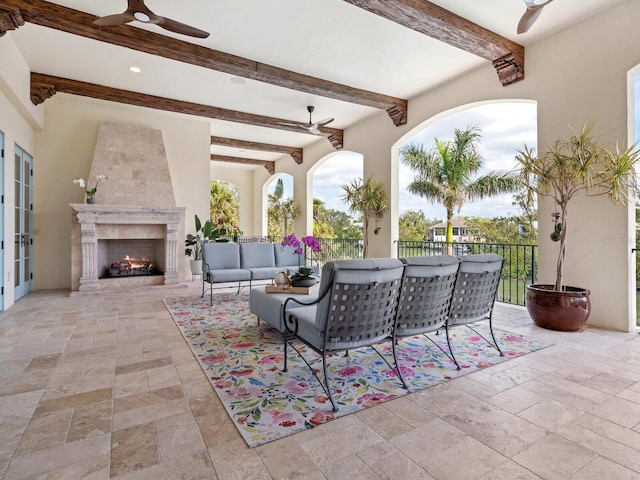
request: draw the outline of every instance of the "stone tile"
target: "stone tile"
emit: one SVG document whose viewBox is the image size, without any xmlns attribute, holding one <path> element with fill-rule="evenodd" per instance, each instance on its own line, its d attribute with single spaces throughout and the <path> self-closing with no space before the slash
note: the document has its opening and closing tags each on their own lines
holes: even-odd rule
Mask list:
<svg viewBox="0 0 640 480">
<path fill-rule="evenodd" d="M 43 450 L 39 450 L 22 455 L 17 455 L 13 457 L 2 480 L 11 480 L 58 470 L 94 458 L 109 456 L 110 440 L 110 434 L 99 435 L 77 442 L 68 443 Z"/>
<path fill-rule="evenodd" d="M 36 406 L 42 395 L 42 391 L 36 391 L 15 395 L 0 397 L 0 460 L 9 460 L 18 446 L 24 432 L 31 419 Z"/>
<path fill-rule="evenodd" d="M 411 430 L 414 428 L 390 411 L 386 409 L 384 404 L 376 406 L 376 408 L 370 408 L 360 411 L 355 414 L 360 420 L 369 426 L 383 438 L 387 440 L 401 434 Z"/>
<path fill-rule="evenodd" d="M 122 474 L 140 470 L 159 463 L 159 455 L 154 424 L 148 423 L 143 425 L 128 428 L 113 432 L 111 436 L 111 457 L 110 474 L 112 478 Z"/>
<path fill-rule="evenodd" d="M 113 411 L 113 400 L 106 400 L 92 404 L 79 406 L 73 409 L 73 414 L 67 435 L 67 442 L 77 441 L 88 437 L 110 432 L 111 430 L 111 422 Z"/>
<path fill-rule="evenodd" d="M 617 463 L 635 471 L 640 473 L 640 458 L 637 451 L 620 444 L 597 433 L 585 429 L 579 426 L 570 424 L 560 429 L 557 434 L 575 443 Z"/>
<path fill-rule="evenodd" d="M 446 478 L 450 480 L 473 480 L 492 470 L 497 469 L 508 460 L 505 457 L 478 441 L 470 437 L 466 437 L 453 446 L 436 450 L 430 457 L 420 463 L 434 478 Z"/>
<path fill-rule="evenodd" d="M 479 480 L 539 480 L 541 477 L 510 460 L 500 465 L 497 469 L 488 472 L 477 479 Z"/>
<path fill-rule="evenodd" d="M 205 445 L 201 436 L 199 429 L 191 412 L 187 412 L 175 416 L 162 418 L 155 422 L 158 445 L 162 462 L 173 460 L 182 455 L 187 454 L 192 454 L 206 450 Z"/>
<path fill-rule="evenodd" d="M 514 457 L 512 460 L 545 479 L 553 480 L 570 478 L 575 473 L 596 457 L 595 453 L 555 434 L 551 433 L 541 441 Z"/>
<path fill-rule="evenodd" d="M 357 456 L 353 455 L 348 457 L 342 458 L 334 462 L 322 466 L 321 468 L 322 472 L 326 478 L 339 479 L 360 480 L 370 480 L 371 478 L 375 478 L 375 475 Z"/>
<path fill-rule="evenodd" d="M 572 476 L 572 480 L 600 480 L 605 478 L 619 480 L 640 480 L 640 473 L 635 472 L 604 458 L 597 457 Z"/>
<path fill-rule="evenodd" d="M 252 480 L 269 480 L 272 478 L 265 466 L 261 461 L 256 450 L 248 448 L 243 440 L 239 440 L 225 443 L 209 449 L 209 455 L 211 459 L 218 479 L 221 480 L 237 480 L 241 479 Z"/>
<path fill-rule="evenodd" d="M 332 463 L 337 460 L 354 454 L 363 449 L 384 441 L 381 436 L 364 423 L 356 419 L 351 426 L 338 430 L 339 434 L 334 434 L 327 436 L 323 436 L 299 443 L 301 447 L 314 462 L 320 467 L 327 464 Z M 336 423 L 335 428 L 341 428 Z"/>
<path fill-rule="evenodd" d="M 144 393 L 149 392 L 150 388 L 149 389 L 148 379 L 146 371 L 139 371 L 115 376 L 114 396 L 117 398 L 123 397 L 139 393 Z"/>
<path fill-rule="evenodd" d="M 391 412 L 406 423 L 414 427 L 432 421 L 436 416 L 432 413 L 416 404 L 410 397 L 414 397 L 411 395 L 397 398 L 388 402 L 383 405 L 385 409 Z M 377 410 L 375 406 L 372 410 Z"/>
<path fill-rule="evenodd" d="M 604 419 L 600 417 L 589 414 L 584 414 L 573 422 L 574 425 L 578 425 L 595 433 L 605 436 L 610 439 L 634 449 L 640 451 L 640 433 L 634 431 Z"/>
<path fill-rule="evenodd" d="M 217 480 L 218 478 L 207 453 L 203 451 L 193 454 L 186 454 L 169 462 L 165 462 L 149 467 L 114 477 L 119 480 L 154 480 L 158 479 L 185 480 Z"/>
<path fill-rule="evenodd" d="M 172 399 L 162 401 L 124 411 L 114 413 L 112 420 L 112 431 L 114 431 L 140 425 L 183 413 L 189 412 L 190 408 L 187 400 L 183 396 L 182 398 Z"/>
<path fill-rule="evenodd" d="M 172 361 L 170 357 L 162 356 L 164 357 L 145 360 L 137 361 L 137 362 L 118 365 L 116 369 L 116 375 L 120 375 L 133 372 L 147 370 L 164 366 L 170 365 Z"/>
<path fill-rule="evenodd" d="M 112 398 L 113 390 L 112 388 L 103 388 L 101 389 L 51 398 L 41 400 L 36 410 L 35 415 L 41 415 L 47 413 L 83 405 L 100 402 Z"/>
<path fill-rule="evenodd" d="M 612 397 L 589 411 L 593 414 L 610 421 L 626 427 L 630 428 L 636 425 L 640 422 L 640 404 L 617 397 Z"/>
<path fill-rule="evenodd" d="M 28 424 L 16 451 L 16 455 L 23 455 L 26 453 L 53 447 L 64 443 L 73 411 L 74 410 L 70 408 L 65 410 L 51 412 L 46 414 L 34 416 Z"/>
<path fill-rule="evenodd" d="M 465 439 L 468 436 L 462 431 L 449 424 L 441 419 L 437 418 L 430 422 L 426 423 L 411 431 L 393 438 L 388 442 L 417 464 L 423 464 L 438 451 L 452 447 Z"/>
<path fill-rule="evenodd" d="M 380 478 L 391 480 L 435 480 L 426 471 L 393 446 L 387 443 L 380 443 L 366 449 L 357 454 L 367 467 L 371 471 Z"/>
<path fill-rule="evenodd" d="M 317 478 L 324 478 L 313 461 L 291 436 L 259 446 L 255 448 L 259 458 L 267 469 L 272 478 L 300 478 L 301 475 L 309 475 L 315 472 L 319 477 Z"/>
<path fill-rule="evenodd" d="M 555 431 L 564 425 L 572 421 L 583 413 L 577 409 L 553 400 L 545 400 L 519 413 L 518 416 L 529 421 L 534 424 L 549 431 Z"/>
<path fill-rule="evenodd" d="M 152 391 L 174 386 L 181 386 L 181 382 L 177 371 L 174 365 L 168 365 L 168 366 L 147 370 L 146 373 L 148 378 L 149 390 Z"/>
<path fill-rule="evenodd" d="M 492 404 L 504 410 L 513 414 L 519 413 L 542 401 L 545 397 L 527 389 L 521 386 L 516 386 L 516 387 L 502 392 L 488 398 L 487 397 L 487 402 Z"/>
<path fill-rule="evenodd" d="M 131 410 L 154 405 L 169 400 L 181 399 L 185 396 L 180 386 L 173 386 L 153 391 L 121 397 L 115 399 L 114 408 L 115 413 L 125 412 Z"/>
</svg>

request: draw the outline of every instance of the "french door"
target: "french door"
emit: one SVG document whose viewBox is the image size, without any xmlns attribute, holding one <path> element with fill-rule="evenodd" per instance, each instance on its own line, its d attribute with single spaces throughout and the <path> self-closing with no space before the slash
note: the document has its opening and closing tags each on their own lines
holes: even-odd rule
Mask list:
<svg viewBox="0 0 640 480">
<path fill-rule="evenodd" d="M 15 149 L 15 203 L 14 226 L 14 285 L 15 291 L 14 300 L 18 300 L 32 290 L 32 249 L 33 245 L 32 232 L 32 207 L 33 203 L 32 198 L 33 158 L 16 144 Z"/>
</svg>

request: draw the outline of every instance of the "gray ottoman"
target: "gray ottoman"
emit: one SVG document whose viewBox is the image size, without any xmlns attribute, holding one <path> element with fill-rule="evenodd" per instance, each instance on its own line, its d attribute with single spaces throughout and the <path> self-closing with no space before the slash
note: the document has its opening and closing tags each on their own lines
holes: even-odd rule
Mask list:
<svg viewBox="0 0 640 480">
<path fill-rule="evenodd" d="M 282 333 L 284 332 L 284 325 L 282 319 L 282 308 L 285 301 L 288 297 L 293 297 L 297 300 L 304 302 L 309 302 L 313 301 L 317 298 L 319 290 L 319 285 L 316 285 L 309 294 L 271 293 L 266 293 L 264 286 L 253 287 L 250 292 L 249 303 L 250 311 L 258 317 L 258 321 L 262 320 L 268 323 L 268 324 Z M 294 302 L 289 302 L 288 309 L 302 306 Z"/>
</svg>

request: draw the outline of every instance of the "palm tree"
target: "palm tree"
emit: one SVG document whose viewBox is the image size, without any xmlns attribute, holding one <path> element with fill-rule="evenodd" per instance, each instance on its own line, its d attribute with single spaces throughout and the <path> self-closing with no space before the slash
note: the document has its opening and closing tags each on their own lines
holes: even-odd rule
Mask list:
<svg viewBox="0 0 640 480">
<path fill-rule="evenodd" d="M 351 184 L 342 186 L 344 193 L 341 197 L 341 201 L 348 204 L 349 210 L 353 213 L 358 213 L 362 214 L 363 222 L 363 257 L 366 258 L 368 251 L 368 238 L 369 224 L 371 219 L 379 220 L 385 214 L 389 207 L 388 197 L 382 183 L 374 181 L 371 175 L 365 180 L 359 178 L 354 180 Z M 377 227 L 375 233 L 377 234 L 379 230 Z"/>
<path fill-rule="evenodd" d="M 453 243 L 453 230 L 452 221 L 455 208 L 459 211 L 465 203 L 483 199 L 490 196 L 516 191 L 520 184 L 513 172 L 495 171 L 482 176 L 475 177 L 482 166 L 483 160 L 478 151 L 478 145 L 481 135 L 479 128 L 475 126 L 465 130 L 455 129 L 453 142 L 436 139 L 434 148 L 429 151 L 422 145 L 408 144 L 401 148 L 400 153 L 402 162 L 409 166 L 417 175 L 408 186 L 408 191 L 427 199 L 434 203 L 440 203 L 446 208 L 447 224 L 446 239 L 447 243 Z"/>
<path fill-rule="evenodd" d="M 210 183 L 210 218 L 213 225 L 219 228 L 224 228 L 229 233 L 239 225 L 238 192 L 227 182 L 212 180 Z"/>
<path fill-rule="evenodd" d="M 277 236 L 281 234 L 284 236 L 290 233 L 289 229 L 292 225 L 292 221 L 299 215 L 300 211 L 299 207 L 295 204 L 294 199 L 284 196 L 284 186 L 282 178 L 278 178 L 274 192 L 268 195 L 268 207 L 267 211 L 268 221 L 268 235 L 273 236 Z M 282 225 L 282 232 L 280 232 L 280 225 Z"/>
</svg>

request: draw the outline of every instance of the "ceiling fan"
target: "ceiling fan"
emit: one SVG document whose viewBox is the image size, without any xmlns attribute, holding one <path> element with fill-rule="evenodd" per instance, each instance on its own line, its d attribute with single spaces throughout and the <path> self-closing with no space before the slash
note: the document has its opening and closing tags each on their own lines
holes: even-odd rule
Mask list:
<svg viewBox="0 0 640 480">
<path fill-rule="evenodd" d="M 299 127 L 306 130 L 310 133 L 315 135 L 326 136 L 319 128 L 328 124 L 334 121 L 334 118 L 330 117 L 314 123 L 312 121 L 312 114 L 314 110 L 314 106 L 307 106 L 307 110 L 309 114 L 309 124 L 291 123 L 287 123 L 281 122 L 280 124 L 282 125 Z"/>
<path fill-rule="evenodd" d="M 144 0 L 128 0 L 128 8 L 123 12 L 118 14 L 110 15 L 96 19 L 93 23 L 99 26 L 112 26 L 125 24 L 134 21 L 139 21 L 145 23 L 154 24 L 173 32 L 189 36 L 201 38 L 207 38 L 209 33 L 177 21 L 164 17 L 155 14 L 144 4 Z"/>
<path fill-rule="evenodd" d="M 527 8 L 525 12 L 519 22 L 517 29 L 517 33 L 520 34 L 527 32 L 538 18 L 542 12 L 543 7 L 547 5 L 554 0 L 524 0 Z"/>
</svg>

